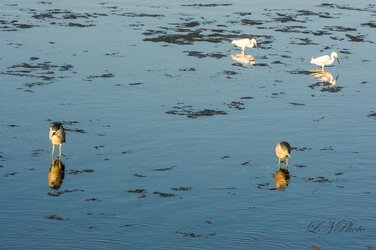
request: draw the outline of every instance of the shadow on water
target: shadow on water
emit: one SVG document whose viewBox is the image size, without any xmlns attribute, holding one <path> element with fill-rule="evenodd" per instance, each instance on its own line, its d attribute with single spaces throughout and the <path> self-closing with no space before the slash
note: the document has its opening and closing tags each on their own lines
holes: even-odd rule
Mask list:
<svg viewBox="0 0 376 250">
<path fill-rule="evenodd" d="M 65 166 L 61 159 L 61 158 L 54 160 L 54 157 L 52 157 L 51 165 L 50 169 L 48 173 L 48 184 L 50 188 L 58 190 L 61 186 L 64 179 L 65 173 Z"/>
</svg>

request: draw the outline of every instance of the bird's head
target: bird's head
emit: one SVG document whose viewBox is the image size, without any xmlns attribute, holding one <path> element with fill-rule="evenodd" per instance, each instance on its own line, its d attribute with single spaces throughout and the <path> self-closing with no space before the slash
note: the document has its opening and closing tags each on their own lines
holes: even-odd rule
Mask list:
<svg viewBox="0 0 376 250">
<path fill-rule="evenodd" d="M 336 52 L 332 52 L 331 55 L 336 59 L 339 64 L 340 64 L 339 59 L 339 57 L 337 53 Z"/>
<path fill-rule="evenodd" d="M 61 129 L 62 127 L 63 126 L 59 123 L 54 123 L 52 127 L 51 128 L 52 131 L 55 132 Z"/>
<path fill-rule="evenodd" d="M 258 48 L 256 39 L 254 38 L 251 39 L 251 44 L 252 44 L 257 48 Z"/>
</svg>

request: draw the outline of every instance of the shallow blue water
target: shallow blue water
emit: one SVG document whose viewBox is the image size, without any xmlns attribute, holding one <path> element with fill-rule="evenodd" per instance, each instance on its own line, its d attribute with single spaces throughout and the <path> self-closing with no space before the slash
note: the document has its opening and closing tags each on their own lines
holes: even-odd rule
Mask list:
<svg viewBox="0 0 376 250">
<path fill-rule="evenodd" d="M 243 1 L 221 2 L 214 5 L 198 1 L 184 3 L 156 2 L 74 1 L 2 1 L 0 10 L 0 83 L 0 127 L 0 236 L 2 248 L 66 249 L 309 249 L 315 244 L 321 249 L 376 249 L 375 228 L 375 125 L 374 39 L 375 7 L 365 0 L 356 6 L 340 2 L 333 4 L 305 4 L 299 2 L 282 5 L 274 1 L 258 2 L 251 5 Z M 59 190 L 50 189 L 47 178 L 51 165 L 51 146 L 47 136 L 51 121 L 62 121 L 67 130 L 67 143 L 63 145 L 65 176 Z M 276 190 L 273 176 L 277 170 L 274 146 L 279 140 L 287 140 L 293 147 L 289 170 L 290 178 L 287 188 Z M 310 73 L 316 67 L 309 64 L 310 57 L 339 51 L 340 63 L 326 69 L 337 79 L 336 86 L 321 82 Z M 242 35 L 255 36 L 261 48 L 245 50 L 256 58 L 256 65 L 233 62 L 230 55 L 240 53 L 229 41 Z M 206 109 L 223 111 L 228 114 L 190 118 L 186 116 Z M 171 44 L 175 34 L 186 34 L 195 30 L 201 35 L 185 36 Z M 171 40 L 147 42 L 162 35 Z"/>
</svg>

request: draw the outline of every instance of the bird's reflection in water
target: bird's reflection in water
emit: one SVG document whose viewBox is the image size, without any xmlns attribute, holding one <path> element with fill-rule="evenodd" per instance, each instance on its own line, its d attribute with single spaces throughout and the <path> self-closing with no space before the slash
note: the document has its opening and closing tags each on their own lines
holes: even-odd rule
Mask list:
<svg viewBox="0 0 376 250">
<path fill-rule="evenodd" d="M 316 70 L 312 70 L 310 74 L 317 80 L 319 81 L 314 84 L 308 86 L 313 89 L 317 87 L 321 87 L 321 91 L 326 92 L 336 92 L 341 91 L 342 87 L 337 86 L 337 81 L 339 77 L 339 75 L 337 75 L 334 79 L 334 77 L 331 72 L 327 71 Z"/>
<path fill-rule="evenodd" d="M 64 178 L 65 168 L 65 166 L 61 159 L 62 158 L 59 158 L 56 160 L 55 161 L 53 156 L 50 169 L 48 175 L 48 183 L 49 187 L 54 189 L 58 189 L 60 188 Z"/>
<path fill-rule="evenodd" d="M 282 190 L 286 188 L 288 185 L 290 180 L 290 176 L 289 172 L 287 168 L 285 169 L 279 168 L 274 175 L 275 186 L 278 190 Z"/>
<path fill-rule="evenodd" d="M 244 54 L 240 53 L 238 54 L 232 54 L 231 57 L 233 60 L 239 63 L 244 64 L 252 64 L 252 65 L 256 64 L 256 58 L 253 56 L 249 54 Z"/>
</svg>

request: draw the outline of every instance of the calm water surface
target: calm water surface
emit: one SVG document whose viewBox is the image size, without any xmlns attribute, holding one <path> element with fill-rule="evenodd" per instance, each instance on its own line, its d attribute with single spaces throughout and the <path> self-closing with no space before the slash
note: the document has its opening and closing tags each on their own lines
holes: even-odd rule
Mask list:
<svg viewBox="0 0 376 250">
<path fill-rule="evenodd" d="M 370 0 L 356 3 L 339 1 L 308 3 L 297 1 L 282 4 L 278 1 L 223 1 L 219 2 L 171 1 L 5 1 L 0 2 L 0 115 L 0 236 L 2 249 L 308 249 L 315 245 L 322 249 L 376 249 L 375 172 L 376 123 L 375 46 L 376 7 Z M 67 143 L 63 145 L 62 163 L 66 171 L 56 171 L 61 165 L 57 163 L 51 167 L 51 146 L 47 135 L 52 121 L 61 121 L 67 131 Z M 274 154 L 274 145 L 281 140 L 287 140 L 293 148 L 288 177 L 277 171 L 277 159 Z M 336 51 L 340 54 L 340 64 L 335 62 L 324 75 L 314 71 L 315 66 L 309 64 L 309 58 Z M 241 36 L 256 36 L 260 49 L 247 49 L 248 58 L 242 57 L 230 41 Z M 48 179 L 50 169 L 62 182 L 59 189 L 50 189 Z"/>
</svg>

